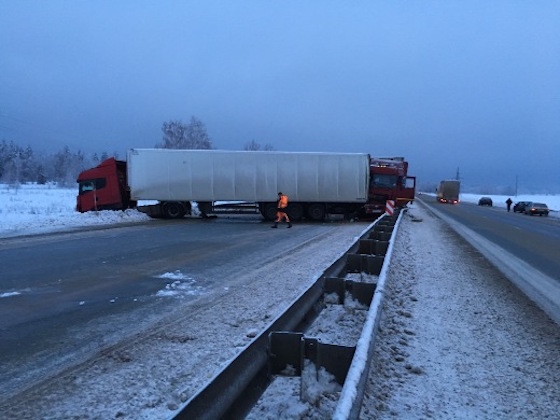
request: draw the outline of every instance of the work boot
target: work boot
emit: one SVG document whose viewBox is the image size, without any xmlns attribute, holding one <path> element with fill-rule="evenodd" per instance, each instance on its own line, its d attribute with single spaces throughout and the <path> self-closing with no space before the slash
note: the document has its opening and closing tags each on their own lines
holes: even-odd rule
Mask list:
<svg viewBox="0 0 560 420">
<path fill-rule="evenodd" d="M 289 221 L 287 228 L 291 228 L 292 226 L 292 225 Z"/>
<path fill-rule="evenodd" d="M 275 223 L 272 227 L 271 225 L 271 228 L 277 228 L 278 226 L 276 225 L 278 225 L 276 221 Z"/>
</svg>

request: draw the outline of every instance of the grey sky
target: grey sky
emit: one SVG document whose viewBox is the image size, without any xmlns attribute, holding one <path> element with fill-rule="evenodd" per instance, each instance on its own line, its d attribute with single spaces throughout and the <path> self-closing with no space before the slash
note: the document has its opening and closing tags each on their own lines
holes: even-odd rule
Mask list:
<svg viewBox="0 0 560 420">
<path fill-rule="evenodd" d="M 193 114 L 204 122 L 216 148 L 240 150 L 251 139 L 284 151 L 366 152 L 376 156 L 405 156 L 421 183 L 454 177 L 458 166 L 465 184 L 514 185 L 517 174 L 520 187 L 560 189 L 560 2 L 555 0 L 529 1 L 288 1 L 32 1 L 0 0 L 0 138 L 46 150 L 58 150 L 66 144 L 73 150 L 118 152 L 122 156 L 129 147 L 152 147 L 161 140 L 161 122 L 175 118 L 187 122 Z"/>
</svg>

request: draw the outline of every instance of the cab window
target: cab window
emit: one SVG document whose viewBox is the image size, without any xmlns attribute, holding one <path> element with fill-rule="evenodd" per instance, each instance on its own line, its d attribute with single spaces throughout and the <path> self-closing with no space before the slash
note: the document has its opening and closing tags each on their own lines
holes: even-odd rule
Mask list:
<svg viewBox="0 0 560 420">
<path fill-rule="evenodd" d="M 378 174 L 374 174 L 372 177 L 372 183 L 374 187 L 381 188 L 395 188 L 397 185 L 397 176 L 392 175 Z"/>
<path fill-rule="evenodd" d="M 91 191 L 98 190 L 105 188 L 106 184 L 106 179 L 104 178 L 96 178 L 98 179 L 83 181 L 79 183 L 79 194 L 81 195 Z"/>
</svg>

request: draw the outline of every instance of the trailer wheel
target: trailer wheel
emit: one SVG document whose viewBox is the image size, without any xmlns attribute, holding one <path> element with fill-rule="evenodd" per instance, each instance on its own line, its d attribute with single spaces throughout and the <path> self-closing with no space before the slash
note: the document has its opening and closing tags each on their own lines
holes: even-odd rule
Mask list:
<svg viewBox="0 0 560 420">
<path fill-rule="evenodd" d="M 175 219 L 181 218 L 185 216 L 186 212 L 186 210 L 184 206 L 179 202 L 168 202 L 163 205 L 164 213 L 166 218 Z"/>
<path fill-rule="evenodd" d="M 293 203 L 288 205 L 288 207 L 287 212 L 290 218 L 291 219 L 297 221 L 302 219 L 304 215 L 304 211 L 303 206 L 299 203 Z"/>
<path fill-rule="evenodd" d="M 210 202 L 197 202 L 198 209 L 202 218 L 209 218 L 208 214 L 212 213 L 212 203 Z"/>
<path fill-rule="evenodd" d="M 277 203 L 260 203 L 259 206 L 261 213 L 261 215 L 266 219 L 264 220 L 272 221 L 276 220 L 277 207 Z"/>
<path fill-rule="evenodd" d="M 308 206 L 307 211 L 307 215 L 311 220 L 316 221 L 320 221 L 324 220 L 326 213 L 326 211 L 324 205 L 319 203 L 313 203 Z"/>
</svg>

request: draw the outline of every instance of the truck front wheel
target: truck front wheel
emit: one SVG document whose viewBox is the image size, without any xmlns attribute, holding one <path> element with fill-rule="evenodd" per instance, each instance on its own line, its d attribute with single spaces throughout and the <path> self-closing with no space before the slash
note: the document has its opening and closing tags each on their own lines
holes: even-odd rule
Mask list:
<svg viewBox="0 0 560 420">
<path fill-rule="evenodd" d="M 164 214 L 166 218 L 175 219 L 181 218 L 185 216 L 187 210 L 182 203 L 178 202 L 168 202 L 163 205 Z"/>
<path fill-rule="evenodd" d="M 324 205 L 319 203 L 313 203 L 315 204 L 310 204 L 307 209 L 307 216 L 308 216 L 310 220 L 316 221 L 320 221 L 324 220 L 326 213 Z"/>
</svg>

